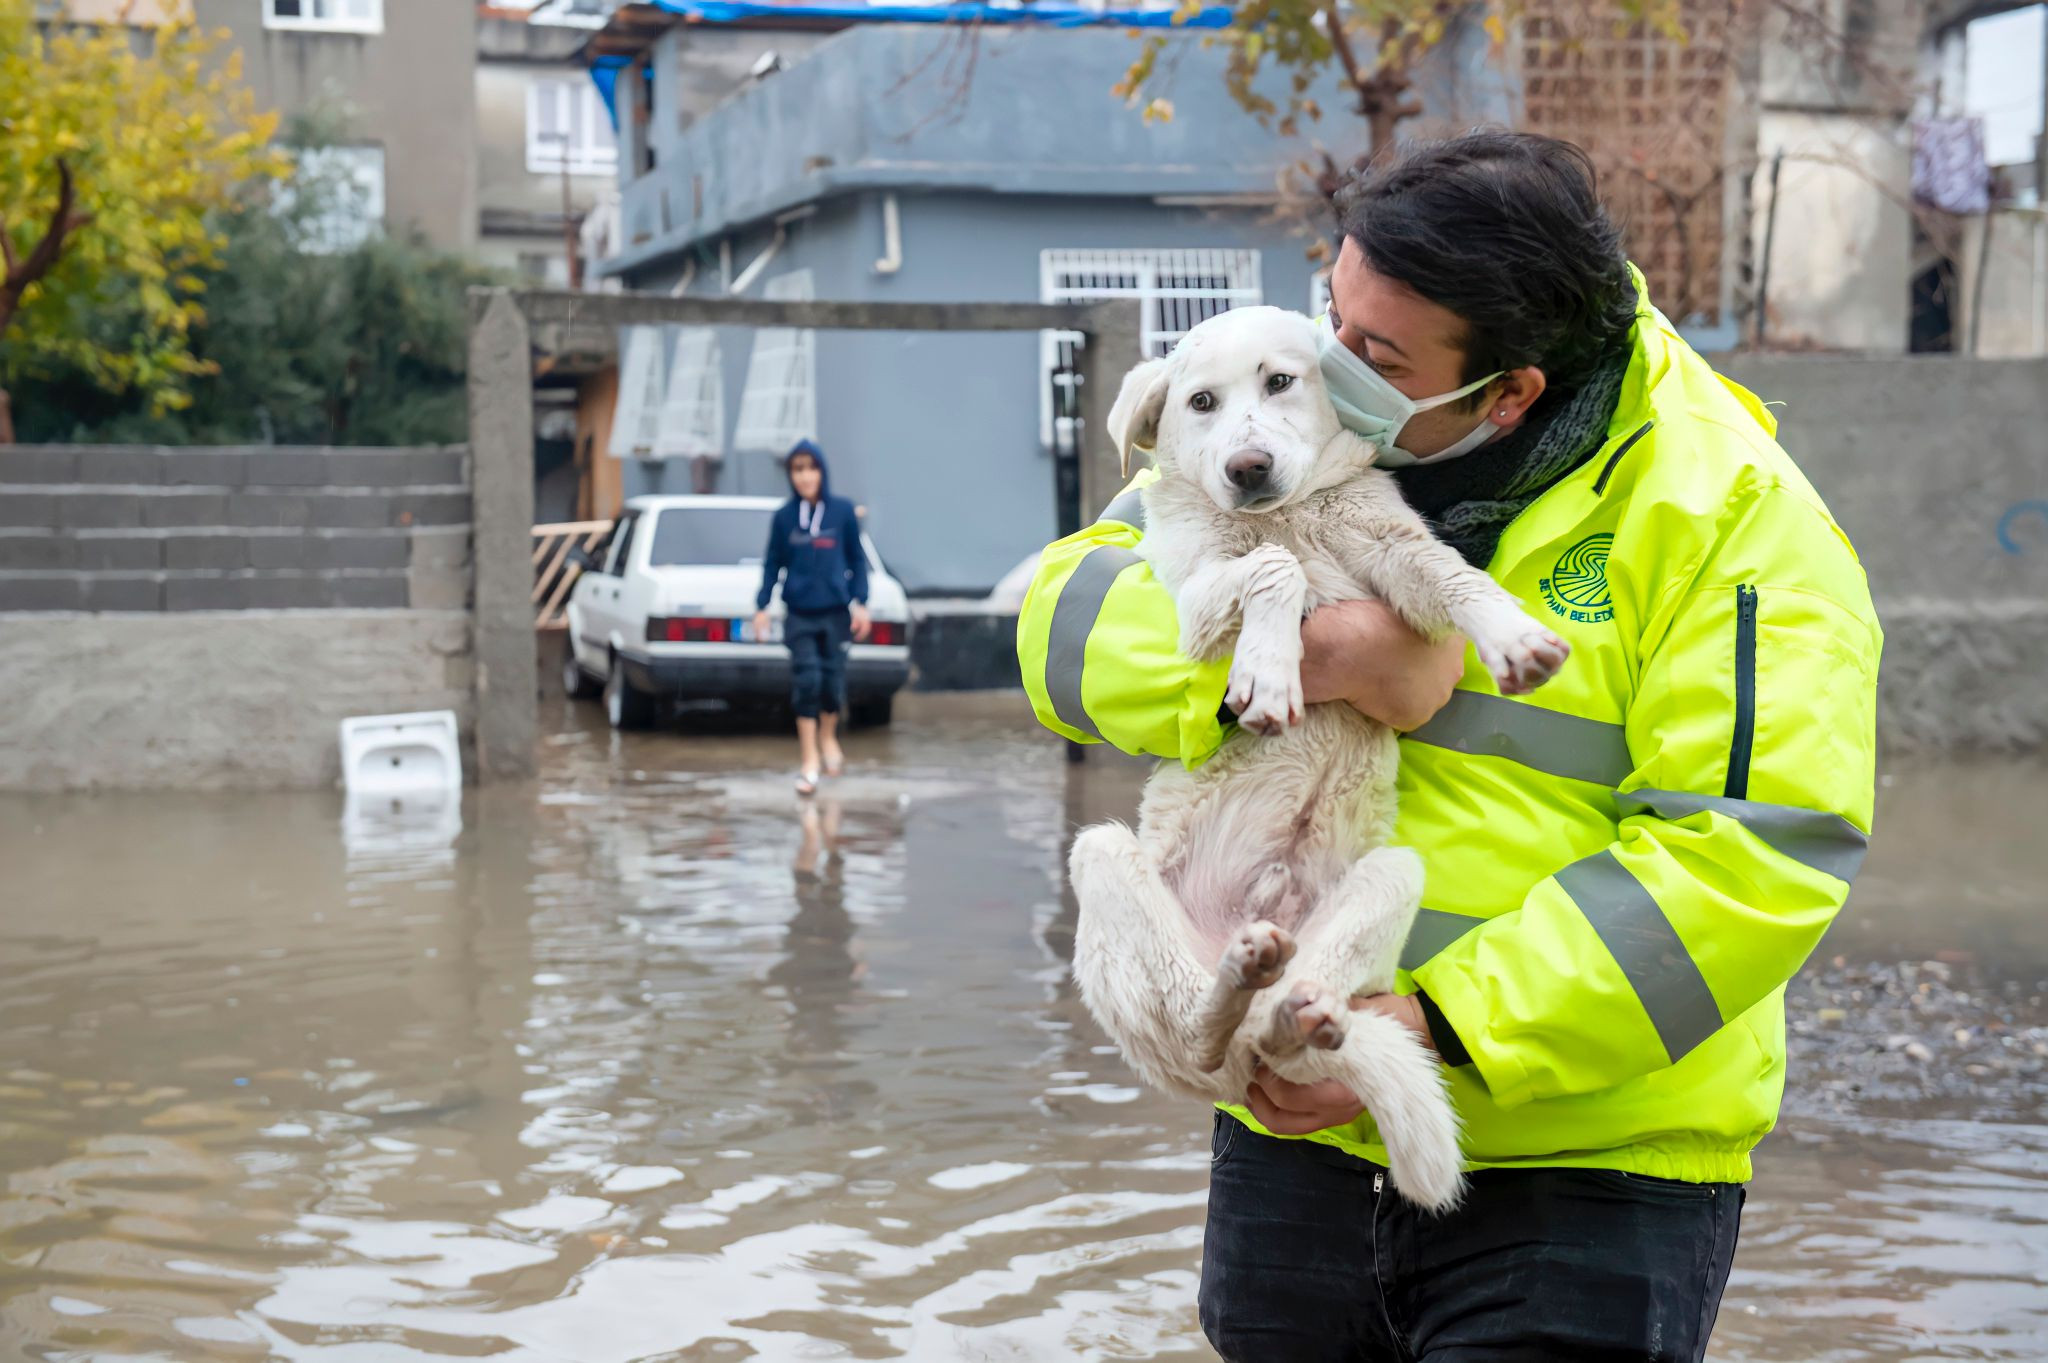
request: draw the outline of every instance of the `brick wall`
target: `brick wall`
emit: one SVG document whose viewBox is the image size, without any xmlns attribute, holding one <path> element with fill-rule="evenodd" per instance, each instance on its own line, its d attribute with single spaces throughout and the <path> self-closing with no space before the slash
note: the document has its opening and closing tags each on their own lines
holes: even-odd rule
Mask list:
<svg viewBox="0 0 2048 1363">
<path fill-rule="evenodd" d="M 470 600 L 470 500 L 465 449 L 181 448 L 117 446 L 0 446 L 0 611 L 134 612 L 272 609 L 464 609 Z"/>
</svg>

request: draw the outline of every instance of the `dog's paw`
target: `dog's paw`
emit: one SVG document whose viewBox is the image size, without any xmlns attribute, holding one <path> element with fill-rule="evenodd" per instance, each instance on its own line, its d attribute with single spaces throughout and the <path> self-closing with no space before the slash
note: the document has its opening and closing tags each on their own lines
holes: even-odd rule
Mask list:
<svg viewBox="0 0 2048 1363">
<path fill-rule="evenodd" d="M 1242 659 L 1232 669 L 1225 699 L 1242 728 L 1261 735 L 1274 735 L 1300 723 L 1305 714 L 1299 667 L 1262 666 Z"/>
<path fill-rule="evenodd" d="M 1260 1052 L 1269 1056 L 1283 1056 L 1300 1052 L 1305 1046 L 1334 1051 L 1343 1044 L 1348 1026 L 1349 1009 L 1347 1000 L 1319 984 L 1303 980 L 1275 1005 Z"/>
<path fill-rule="evenodd" d="M 1481 660 L 1493 675 L 1503 695 L 1517 695 L 1532 692 L 1554 676 L 1569 656 L 1570 648 L 1560 637 L 1518 610 L 1503 611 L 1499 622 L 1472 635 Z"/>
<path fill-rule="evenodd" d="M 1232 987 L 1243 990 L 1259 990 L 1276 983 L 1297 949 L 1295 940 L 1289 933 L 1268 922 L 1260 921 L 1244 927 L 1226 949 L 1219 965 L 1219 976 Z"/>
</svg>

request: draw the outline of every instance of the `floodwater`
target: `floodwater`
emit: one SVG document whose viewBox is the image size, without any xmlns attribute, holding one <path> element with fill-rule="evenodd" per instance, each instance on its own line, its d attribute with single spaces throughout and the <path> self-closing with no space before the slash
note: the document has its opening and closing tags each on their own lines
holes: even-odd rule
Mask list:
<svg viewBox="0 0 2048 1363">
<path fill-rule="evenodd" d="M 1079 1006 L 1066 975 L 1073 915 L 1057 874 L 1068 829 L 1131 808 L 1142 770 L 1099 755 L 1077 768 L 1023 724 L 1016 700 L 905 698 L 893 732 L 855 736 L 851 772 L 806 810 L 792 793 L 782 741 L 705 734 L 614 737 L 590 707 L 553 706 L 540 781 L 468 795 L 459 830 L 344 827 L 339 795 L 5 797 L 0 815 L 0 1359 L 588 1360 L 1210 1358 L 1193 1318 L 1209 1124 L 1204 1110 L 1141 1090 Z M 2048 774 L 2010 766 L 1897 772 L 1883 792 L 1878 844 L 1847 916 L 1793 991 L 1795 1064 L 1785 1123 L 1764 1147 L 1713 1357 L 1729 1361 L 2048 1358 L 2048 915 L 2042 911 Z"/>
</svg>

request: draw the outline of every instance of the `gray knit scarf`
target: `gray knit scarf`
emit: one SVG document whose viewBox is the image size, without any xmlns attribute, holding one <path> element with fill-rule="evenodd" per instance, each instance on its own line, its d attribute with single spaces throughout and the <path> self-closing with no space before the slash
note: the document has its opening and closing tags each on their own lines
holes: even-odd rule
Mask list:
<svg viewBox="0 0 2048 1363">
<path fill-rule="evenodd" d="M 1625 346 L 1574 392 L 1545 395 L 1521 427 L 1459 458 L 1440 464 L 1418 464 L 1391 470 L 1405 497 L 1442 539 L 1474 566 L 1486 568 L 1506 527 L 1539 496 L 1590 459 L 1606 441 L 1631 354 Z"/>
</svg>

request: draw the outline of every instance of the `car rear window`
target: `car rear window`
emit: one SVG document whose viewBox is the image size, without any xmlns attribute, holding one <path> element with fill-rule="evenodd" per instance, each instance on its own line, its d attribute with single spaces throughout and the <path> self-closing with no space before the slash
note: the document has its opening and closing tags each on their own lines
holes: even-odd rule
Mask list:
<svg viewBox="0 0 2048 1363">
<path fill-rule="evenodd" d="M 649 562 L 654 566 L 759 564 L 764 554 L 773 510 L 744 508 L 674 508 L 660 511 L 655 527 Z"/>
</svg>

